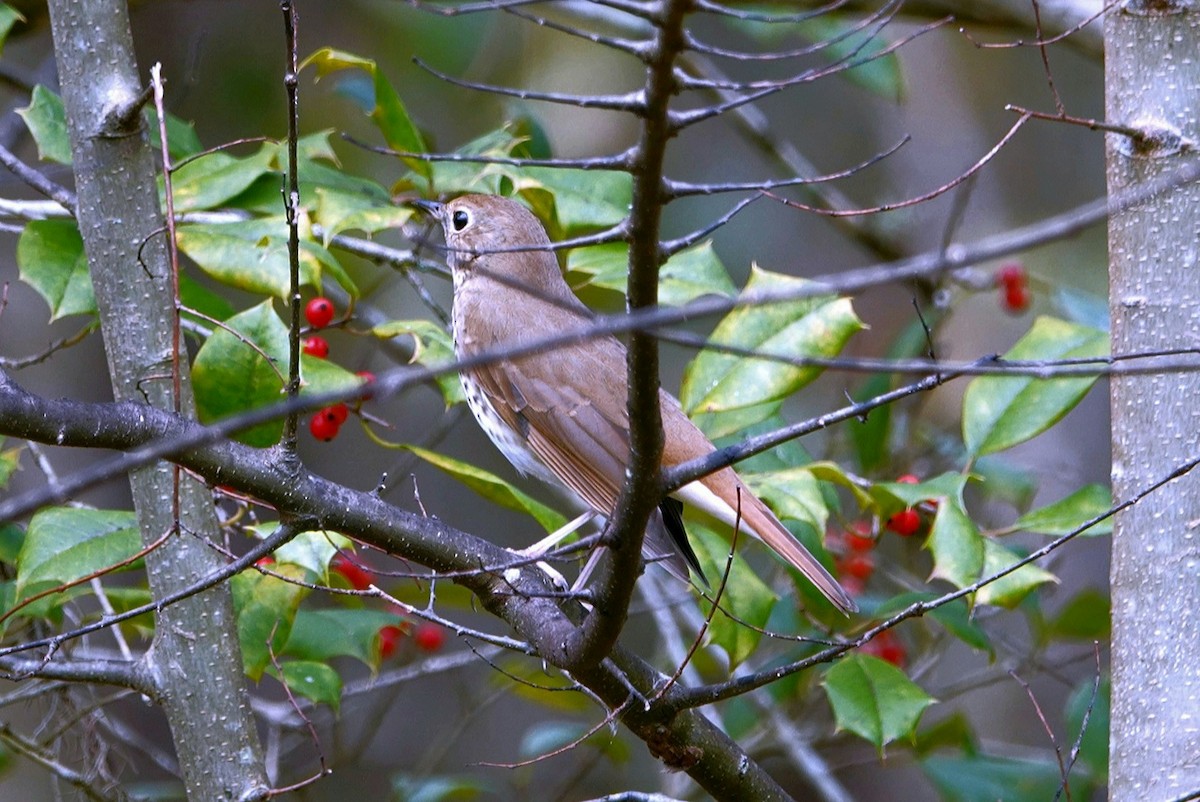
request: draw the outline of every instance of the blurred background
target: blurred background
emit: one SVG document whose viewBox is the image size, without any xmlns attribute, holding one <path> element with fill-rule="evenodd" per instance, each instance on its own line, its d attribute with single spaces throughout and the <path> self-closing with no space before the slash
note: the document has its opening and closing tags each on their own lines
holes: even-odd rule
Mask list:
<svg viewBox="0 0 1200 802">
<path fill-rule="evenodd" d="M 911 137 L 897 153 L 835 186 L 856 206 L 870 207 L 921 195 L 953 180 L 986 153 L 1017 119 L 1007 104 L 1054 111 L 1041 57 L 1035 48 L 980 49 L 952 23 L 905 44 L 874 84 L 837 75 L 770 96 L 756 105 L 775 136 L 795 148 L 820 172 L 843 170 Z M 484 768 L 479 761 L 516 761 L 516 746 L 539 718 L 598 715 L 575 701 L 557 712 L 526 700 L 522 689 L 478 659 L 449 660 L 463 648 L 452 642 L 433 657 L 410 649 L 380 677 L 411 669 L 416 676 L 346 700 L 337 721 L 324 710 L 313 715 L 335 775 L 295 794 L 295 799 L 392 798 L 394 775 L 442 773 L 473 777 L 487 799 L 585 799 L 619 782 L 630 788 L 697 794 L 685 779 L 669 778 L 632 738 L 612 764 L 591 748 L 520 769 Z M 449 151 L 521 114 L 538 121 L 558 157 L 622 152 L 638 134 L 632 117 L 497 97 L 447 85 L 412 62 L 416 56 L 440 71 L 479 82 L 556 92 L 611 93 L 639 87 L 643 67 L 616 53 L 497 12 L 441 18 L 394 1 L 300 2 L 300 55 L 333 46 L 377 61 L 435 148 Z M 965 243 L 1064 212 L 1104 194 L 1103 137 L 1083 128 L 1033 120 L 964 188 L 911 208 L 861 219 L 883 248 L 830 220 L 760 199 L 714 234 L 714 246 L 738 285 L 754 265 L 798 276 L 823 276 L 939 248 L 948 234 Z M 147 0 L 134 4 L 133 19 L 140 69 L 162 62 L 168 111 L 192 122 L 206 147 L 242 137 L 284 136 L 284 34 L 277 3 Z M 936 355 L 957 361 L 1005 351 L 1038 314 L 1073 315 L 1103 326 L 1106 287 L 1104 230 L 1099 226 L 1071 241 L 1040 248 L 1019 257 L 1032 278 L 1033 310 L 1015 316 L 1004 311 L 981 264 L 978 292 L 961 285 L 886 285 L 855 298 L 855 310 L 870 327 L 851 342 L 852 355 L 881 356 L 916 320 L 913 301 L 937 321 Z M 1045 755 L 1053 748 L 1025 691 L 1004 669 L 1034 637 L 1015 615 L 993 624 L 1002 649 L 995 664 L 963 647 L 921 657 L 910 674 L 943 703 L 926 712 L 926 723 L 962 713 L 974 719 L 987 746 L 1015 756 Z M 390 501 L 409 509 L 423 508 L 454 526 L 518 547 L 537 538 L 530 520 L 487 504 L 440 472 L 375 446 L 352 425 L 332 444 L 303 440 L 304 461 L 328 477 L 365 489 L 386 472 L 393 479 Z M 1108 483 L 1109 463 L 1106 386 L 1101 382 L 1063 424 L 1004 457 L 1032 474 L 1038 503 L 1052 501 L 1088 482 Z M 439 431 L 438 449 L 515 480 L 514 472 L 461 409 L 447 412 L 438 392 L 423 387 L 373 406 L 392 440 L 421 443 Z M 780 164 L 727 119 L 688 129 L 670 148 L 667 171 L 689 182 L 781 177 Z M 854 799 L 941 799 L 903 748 L 881 757 L 862 742 L 835 739 L 829 728 L 809 734 Z M 25 83 L 54 84 L 53 52 L 45 10 L 32 3 L 25 11 L 29 24 L 3 49 L 7 111 L 0 136 L 30 164 L 38 158 L 13 110 L 29 103 Z M 938 432 L 957 432 L 964 382 L 907 401 L 903 448 L 873 479 L 946 470 Z M 0 352 L 9 357 L 33 353 L 81 328 L 79 317 L 48 324 L 46 303 L 17 279 L 14 234 L 0 250 L 0 277 L 8 286 L 8 302 L 0 321 Z M 94 336 L 16 375 L 29 390 L 47 396 L 101 401 L 111 399 L 100 339 Z M 377 144 L 378 132 L 353 101 L 355 77 L 334 75 L 315 83 L 311 69 L 301 77 L 301 132 L 329 129 Z M 1048 48 L 1054 83 L 1071 115 L 1103 118 L 1102 62 L 1068 43 Z M 1060 711 L 1069 691 L 1096 671 L 1090 644 L 1047 653 L 1036 672 L 1021 674 L 1044 709 Z M 817 25 L 762 27 L 697 15 L 692 32 L 700 39 L 734 48 L 799 47 L 820 34 Z M 429 317 L 407 283 L 385 268 L 347 256 L 344 261 L 364 291 L 365 301 L 394 318 Z M 1063 582 L 1049 600 L 1107 586 L 1107 543 L 1079 541 L 1048 566 Z M 797 420 L 839 407 L 863 376 L 831 371 L 789 404 L 787 415 Z M 59 799 L 42 769 L 12 758 L 0 774 L 0 799 Z M 407 171 L 399 162 L 333 137 L 343 169 L 389 186 Z M 665 214 L 667 236 L 689 233 L 727 210 L 735 198 L 720 196 L 675 202 Z M 369 338 L 334 331 L 328 336 L 339 365 L 381 372 L 394 364 Z M 153 707 L 126 699 L 116 708 L 147 745 L 169 743 L 166 726 Z M 316 772 L 313 746 L 297 737 L 277 745 L 282 784 Z M 4 723 L 26 731 L 59 703 L 50 698 L 0 710 Z M 148 792 L 164 777 L 145 752 L 132 754 L 122 776 Z M 797 71 L 797 62 L 723 64 L 737 79 L 780 77 Z M 129 505 L 127 484 L 118 476 L 82 499 L 103 508 Z M 802 443 L 816 457 L 844 455 L 846 433 L 836 429 Z M 664 348 L 664 386 L 676 392 L 689 351 Z M 1030 31 L 968 26 L 971 37 L 991 43 L 1033 38 Z M 76 450 L 51 450 L 48 457 L 61 475 L 98 458 Z M 17 494 L 46 480 L 26 459 L 8 491 Z M 806 787 L 769 749 L 763 762 L 799 795 Z M 898 18 L 883 33 L 890 42 L 910 34 L 929 20 Z M 994 526 L 1008 522 L 1016 511 L 994 503 L 981 512 Z M 21 181 L 1 175 L 3 197 L 31 197 Z M 427 276 L 430 292 L 449 309 L 449 282 Z M 652 632 L 639 618 L 629 636 L 645 645 Z M 594 8 L 597 29 L 618 32 L 600 8 Z M 50 177 L 69 184 L 67 169 L 50 166 Z M 406 247 L 400 234 L 387 233 L 379 241 Z M 370 681 L 362 667 L 346 665 L 347 674 Z M 520 482 L 521 488 L 552 502 L 542 489 Z M 222 289 L 240 309 L 251 300 Z M 716 321 L 695 321 L 694 330 L 707 331 Z"/>
</svg>

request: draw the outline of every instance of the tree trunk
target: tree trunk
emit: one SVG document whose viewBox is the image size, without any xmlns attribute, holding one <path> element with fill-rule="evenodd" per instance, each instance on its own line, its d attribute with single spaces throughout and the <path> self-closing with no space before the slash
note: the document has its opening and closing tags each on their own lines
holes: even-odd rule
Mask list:
<svg viewBox="0 0 1200 802">
<path fill-rule="evenodd" d="M 1110 790 L 1112 800 L 1165 800 L 1200 789 L 1200 534 L 1200 475 L 1192 471 L 1117 516 L 1112 548 L 1112 688 Z M 1119 4 L 1106 18 L 1107 120 L 1162 134 L 1140 144 L 1129 136 L 1108 135 L 1107 173 L 1110 197 L 1116 199 L 1174 172 L 1197 155 L 1186 143 L 1200 140 L 1195 118 L 1200 102 L 1200 14 L 1164 0 Z M 1109 227 L 1113 355 L 1196 347 L 1200 329 L 1200 185 L 1194 183 L 1169 190 L 1112 216 Z M 1200 430 L 1200 373 L 1165 373 L 1112 379 L 1113 487 L 1117 500 L 1124 500 L 1196 457 Z M 1172 142 L 1172 130 L 1185 139 Z"/>
<path fill-rule="evenodd" d="M 173 283 L 164 243 L 163 221 L 155 181 L 155 165 L 142 120 L 139 94 L 145 84 L 138 79 L 126 6 L 119 0 L 53 0 L 49 4 L 58 69 L 69 123 L 77 193 L 77 218 L 89 262 L 115 397 L 172 409 L 176 406 L 172 377 Z M 169 722 L 190 800 L 254 799 L 264 796 L 267 786 L 255 725 L 248 702 L 228 583 L 224 583 L 158 613 L 155 640 L 146 657 Z M 219 555 L 204 542 L 216 538 L 217 524 L 208 490 L 165 462 L 133 472 L 130 482 L 143 540 L 148 545 L 171 533 L 165 544 L 145 557 L 151 591 L 157 598 L 186 585 L 219 565 Z M 191 415 L 192 403 L 186 360 L 179 361 L 184 380 L 179 409 Z"/>
</svg>

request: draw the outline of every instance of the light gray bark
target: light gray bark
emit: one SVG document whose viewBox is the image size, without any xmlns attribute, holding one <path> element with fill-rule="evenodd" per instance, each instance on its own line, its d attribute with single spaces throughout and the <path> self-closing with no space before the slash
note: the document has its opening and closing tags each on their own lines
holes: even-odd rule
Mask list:
<svg viewBox="0 0 1200 802">
<path fill-rule="evenodd" d="M 1113 689 L 1110 772 L 1111 800 L 1170 800 L 1200 789 L 1200 504 L 1200 475 L 1193 471 L 1117 516 L 1112 549 Z M 1200 139 L 1196 116 L 1200 106 L 1200 16 L 1196 8 L 1171 10 L 1169 2 L 1132 3 L 1110 14 L 1106 22 L 1107 117 L 1110 121 L 1161 132 L 1158 140 L 1139 147 L 1132 139 L 1109 134 L 1107 167 L 1110 196 L 1117 197 L 1171 172 L 1198 156 L 1185 142 Z M 1199 346 L 1200 339 L 1200 186 L 1194 183 L 1164 193 L 1111 217 L 1109 232 L 1113 355 Z M 1113 481 L 1116 500 L 1126 499 L 1196 456 L 1200 443 L 1200 373 L 1163 374 L 1112 379 Z M 1172 130 L 1185 139 L 1183 148 L 1171 140 Z M 1166 13 L 1138 12 L 1152 4 Z"/>
<path fill-rule="evenodd" d="M 145 83 L 138 79 L 125 3 L 120 0 L 52 0 L 49 4 L 56 57 L 69 123 L 77 193 L 77 216 L 92 275 L 115 397 L 172 409 L 172 285 L 162 230 L 164 220 L 155 184 L 155 164 L 136 101 Z M 144 659 L 168 718 L 190 800 L 243 800 L 263 797 L 267 788 L 259 743 L 247 697 L 228 584 L 224 584 L 160 612 L 154 642 Z M 204 541 L 218 535 L 210 495 L 203 486 L 182 474 L 177 480 L 171 465 L 161 462 L 130 475 L 143 541 L 148 544 L 171 532 L 168 542 L 145 558 L 151 591 L 158 598 L 211 571 L 219 557 Z M 181 410 L 190 415 L 192 403 L 185 362 Z M 180 527 L 174 529 L 177 492 Z"/>
</svg>

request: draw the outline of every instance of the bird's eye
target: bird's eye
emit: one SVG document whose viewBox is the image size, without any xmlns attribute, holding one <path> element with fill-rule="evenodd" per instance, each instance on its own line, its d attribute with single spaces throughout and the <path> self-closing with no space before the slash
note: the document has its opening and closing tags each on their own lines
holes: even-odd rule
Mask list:
<svg viewBox="0 0 1200 802">
<path fill-rule="evenodd" d="M 455 211 L 452 216 L 452 224 L 455 231 L 461 231 L 466 228 L 470 221 L 470 216 L 466 211 L 461 209 Z"/>
</svg>

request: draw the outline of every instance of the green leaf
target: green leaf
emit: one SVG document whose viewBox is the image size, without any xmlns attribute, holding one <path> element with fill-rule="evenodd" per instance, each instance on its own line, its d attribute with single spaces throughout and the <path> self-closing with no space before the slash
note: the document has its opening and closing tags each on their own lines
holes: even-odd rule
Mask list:
<svg viewBox="0 0 1200 802">
<path fill-rule="evenodd" d="M 431 163 L 432 189 L 439 195 L 456 195 L 470 193 L 497 194 L 509 194 L 518 172 L 513 166 L 465 161 L 447 161 Z M 505 127 L 485 134 L 456 149 L 455 154 L 466 156 L 481 156 L 500 158 L 511 156 L 524 141 Z M 397 189 L 416 188 L 412 181 L 402 179 Z"/>
<path fill-rule="evenodd" d="M 214 151 L 189 161 L 175 171 L 172 176 L 173 197 L 176 213 L 208 209 L 223 205 L 244 191 L 259 178 L 269 172 L 276 150 L 272 145 L 264 144 L 253 155 L 243 158 L 234 157 L 223 151 Z"/>
<path fill-rule="evenodd" d="M 303 660 L 325 662 L 340 656 L 353 657 L 375 670 L 379 664 L 378 633 L 382 627 L 400 625 L 405 619 L 395 613 L 380 610 L 332 608 L 316 610 L 301 609 L 295 617 L 289 638 L 284 649 L 284 654 Z"/>
<path fill-rule="evenodd" d="M 127 511 L 64 507 L 41 509 L 30 521 L 17 560 L 16 599 L 20 601 L 46 589 L 77 580 L 126 560 L 136 554 L 140 547 L 140 537 L 134 512 Z"/>
<path fill-rule="evenodd" d="M 329 705 L 336 713 L 339 709 L 343 684 L 340 675 L 332 668 L 321 663 L 306 661 L 288 661 L 281 664 L 282 678 L 272 667 L 268 669 L 272 676 L 276 676 L 284 682 L 292 692 L 316 702 Z"/>
<path fill-rule="evenodd" d="M 888 517 L 900 510 L 912 507 L 924 501 L 935 500 L 939 502 L 945 499 L 954 500 L 961 508 L 964 489 L 968 477 L 955 472 L 948 472 L 916 484 L 899 482 L 880 482 L 871 486 L 869 494 L 874 501 L 881 517 Z"/>
<path fill-rule="evenodd" d="M 940 504 L 927 542 L 933 554 L 934 568 L 931 577 L 945 579 L 960 589 L 978 580 L 984 567 L 986 548 L 984 539 L 961 505 L 959 499 L 955 498 Z"/>
<path fill-rule="evenodd" d="M 67 165 L 71 164 L 72 158 L 64 104 L 59 96 L 42 85 L 36 85 L 33 90 L 30 105 L 17 111 L 24 121 L 38 148 L 40 158 L 45 161 L 52 161 Z"/>
<path fill-rule="evenodd" d="M 255 294 L 286 298 L 290 289 L 290 274 L 287 225 L 284 217 L 267 217 L 252 220 L 220 224 L 193 224 L 181 226 L 176 232 L 179 248 L 213 278 L 227 285 Z M 357 288 L 336 258 L 325 248 L 307 238 L 307 233 L 301 230 L 300 251 L 300 283 L 320 289 L 322 272 L 327 272 L 354 297 L 358 294 Z"/>
<path fill-rule="evenodd" d="M 778 596 L 749 567 L 743 560 L 735 556 L 729 563 L 729 540 L 717 534 L 690 514 L 686 513 L 686 530 L 702 567 L 712 586 L 712 593 L 715 594 L 728 563 L 729 578 L 720 598 L 720 608 L 712 618 L 708 632 L 712 643 L 722 648 L 728 656 L 731 669 L 742 663 L 754 651 L 762 637 L 761 629 L 765 626 Z M 706 614 L 711 610 L 711 604 L 705 601 L 700 603 Z M 743 533 L 738 540 L 743 542 L 749 537 Z M 728 611 L 736 620 L 722 611 Z"/>
<path fill-rule="evenodd" d="M 495 475 L 467 463 L 412 445 L 403 446 L 416 456 L 443 471 L 481 496 L 508 509 L 529 514 L 549 533 L 562 526 L 567 521 L 561 514 L 529 496 Z"/>
<path fill-rule="evenodd" d="M 1028 564 L 1005 576 L 981 588 L 976 594 L 977 603 L 1012 608 L 1018 604 L 1039 584 L 1058 582 L 1055 576 L 1034 564 Z M 1021 556 L 990 539 L 984 539 L 985 555 L 981 577 L 987 577 L 1010 566 L 1019 560 Z"/>
<path fill-rule="evenodd" d="M 381 230 L 400 227 L 415 214 L 412 208 L 395 206 L 387 202 L 380 202 L 360 194 L 318 185 L 313 191 L 317 199 L 314 215 L 314 220 L 322 226 L 323 245 L 328 246 L 334 236 L 344 231 L 355 230 L 370 234 Z"/>
<path fill-rule="evenodd" d="M 21 279 L 34 288 L 45 300 L 50 308 L 52 321 L 73 314 L 95 314 L 96 307 L 90 275 L 81 237 L 73 221 L 61 220 L 37 220 L 27 223 L 20 236 L 17 246 L 17 259 Z"/>
<path fill-rule="evenodd" d="M 852 654 L 830 668 L 822 682 L 834 712 L 838 728 L 849 731 L 872 743 L 882 752 L 885 745 L 903 736 L 912 736 L 924 710 L 937 700 L 927 694 L 894 665 L 870 655 Z"/>
<path fill-rule="evenodd" d="M 983 376 L 972 381 L 963 396 L 963 438 L 969 453 L 974 456 L 1005 450 L 1036 436 L 1057 422 L 1079 402 L 1095 382 L 1096 376 L 1042 380 L 1026 376 Z M 1028 332 L 1004 357 L 1010 360 L 1054 360 L 1105 356 L 1108 351 L 1108 337 L 1104 332 L 1084 326 L 1048 317 L 1039 317 Z"/>
<path fill-rule="evenodd" d="M 787 423 L 780 413 L 783 401 L 773 401 L 765 403 L 732 410 L 712 413 L 695 413 L 690 415 L 693 421 L 711 440 L 715 441 L 740 433 L 747 435 L 754 430 L 766 430 L 766 426 L 773 423 L 771 427 L 776 429 Z"/>
<path fill-rule="evenodd" d="M 839 353 L 849 338 L 864 326 L 853 311 L 849 300 L 826 295 L 802 300 L 757 307 L 739 307 L 724 318 L 714 331 L 710 342 L 746 350 L 793 357 L 832 357 Z M 815 367 L 799 367 L 779 361 L 749 358 L 744 355 L 705 350 L 688 365 L 681 390 L 681 403 L 689 414 L 718 412 L 744 408 L 784 399 L 817 377 L 822 369 Z M 755 268 L 746 289 L 747 293 L 778 290 L 793 290 L 817 286 L 810 282 Z"/>
<path fill-rule="evenodd" d="M 1049 633 L 1055 637 L 1088 641 L 1107 640 L 1111 637 L 1111 603 L 1108 595 L 1092 588 L 1087 588 L 1072 597 L 1049 626 Z"/>
<path fill-rule="evenodd" d="M 1105 678 L 1095 690 L 1095 698 L 1093 703 L 1094 680 L 1088 679 L 1080 683 L 1073 691 L 1068 699 L 1065 710 L 1066 728 L 1065 740 L 1073 744 L 1079 736 L 1086 714 L 1088 721 L 1080 745 L 1079 758 L 1091 776 L 1102 787 L 1107 784 L 1109 757 L 1109 743 L 1111 692 L 1111 683 Z"/>
<path fill-rule="evenodd" d="M 456 361 L 451 338 L 444 328 L 428 320 L 415 319 L 390 321 L 374 327 L 371 334 L 382 340 L 387 340 L 400 336 L 410 336 L 414 342 L 412 361 L 429 368 L 436 368 L 451 364 Z M 447 406 L 462 402 L 465 398 L 457 371 L 440 373 L 435 379 Z"/>
<path fill-rule="evenodd" d="M 13 27 L 19 21 L 25 21 L 25 17 L 6 3 L 0 3 L 0 47 L 2 47 Z"/>
<path fill-rule="evenodd" d="M 1073 531 L 1086 522 L 1111 509 L 1113 505 L 1111 491 L 1103 485 L 1091 484 L 1083 487 L 1059 501 L 1021 516 L 1012 526 L 1016 529 L 1048 535 L 1063 535 Z M 1087 528 L 1086 535 L 1112 534 L 1112 517 Z"/>
<path fill-rule="evenodd" d="M 926 775 L 947 802 L 996 802 L 1000 800 L 1051 800 L 1058 790 L 1061 780 L 1058 766 L 1053 760 L 1027 760 L 979 755 L 955 757 L 938 754 L 925 758 L 921 764 Z"/>
<path fill-rule="evenodd" d="M 830 461 L 812 462 L 805 467 L 819 480 L 839 486 L 850 492 L 859 506 L 866 508 L 874 502 L 871 493 L 863 489 L 859 482 L 847 474 L 838 463 Z"/>
<path fill-rule="evenodd" d="M 632 178 L 628 173 L 615 171 L 528 167 L 521 170 L 515 186 L 537 211 L 545 211 L 547 205 L 542 201 L 547 193 L 553 202 L 553 220 L 564 234 L 612 226 L 626 219 L 632 199 Z"/>
<path fill-rule="evenodd" d="M 374 92 L 374 106 L 368 114 L 381 132 L 389 147 L 400 152 L 425 153 L 427 149 L 422 137 L 395 89 L 374 61 L 332 48 L 322 48 L 305 59 L 300 69 L 311 64 L 317 68 L 318 78 L 346 69 L 360 69 L 372 78 Z M 431 173 L 429 162 L 405 157 L 404 162 L 415 172 L 428 179 Z"/>
<path fill-rule="evenodd" d="M 280 563 L 288 563 L 302 567 L 316 576 L 322 577 L 326 575 L 330 561 L 340 549 L 351 547 L 353 542 L 348 537 L 333 531 L 316 530 L 303 532 L 275 550 L 272 555 Z M 278 523 L 249 527 L 250 531 L 257 537 L 264 540 L 277 530 Z"/>
<path fill-rule="evenodd" d="M 235 575 L 230 582 L 245 673 L 253 680 L 258 681 L 274 655 L 279 655 L 288 640 L 299 605 L 308 590 L 300 585 L 251 570 Z M 304 568 L 278 563 L 273 570 L 284 576 L 300 580 L 304 580 Z"/>
<path fill-rule="evenodd" d="M 733 296 L 735 290 L 726 270 L 713 248 L 710 240 L 675 254 L 660 270 L 659 279 L 658 303 L 668 306 L 681 306 L 705 295 Z M 610 243 L 602 245 L 573 249 L 567 257 L 568 274 L 576 274 L 579 278 L 569 277 L 574 288 L 579 291 L 585 288 L 598 288 L 624 295 L 627 286 L 628 264 L 628 245 L 624 243 Z"/>
<path fill-rule="evenodd" d="M 269 300 L 226 320 L 227 326 L 237 332 L 240 337 L 223 328 L 214 332 L 197 353 L 192 370 L 198 418 L 205 424 L 242 412 L 282 401 L 288 358 L 288 331 L 273 309 Z M 352 389 L 361 382 L 357 377 L 330 361 L 303 354 L 301 358 L 302 395 Z M 241 432 L 234 436 L 245 444 L 267 446 L 277 441 L 282 432 L 282 421 L 275 420 Z"/>
</svg>

